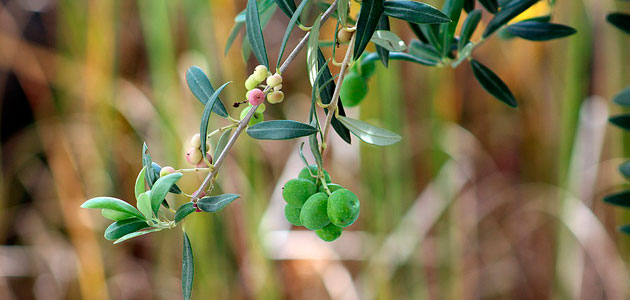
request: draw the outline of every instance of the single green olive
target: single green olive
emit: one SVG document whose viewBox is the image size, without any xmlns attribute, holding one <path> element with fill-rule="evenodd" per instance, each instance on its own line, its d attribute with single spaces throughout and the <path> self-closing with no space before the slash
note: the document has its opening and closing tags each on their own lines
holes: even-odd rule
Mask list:
<svg viewBox="0 0 630 300">
<path fill-rule="evenodd" d="M 290 204 L 286 204 L 284 212 L 285 212 L 285 217 L 289 223 L 290 223 L 296 226 L 302 226 L 301 219 L 300 221 L 300 216 L 301 208 Z"/>
<path fill-rule="evenodd" d="M 332 193 L 327 204 L 327 213 L 332 223 L 340 227 L 346 227 L 352 225 L 358 218 L 360 211 L 360 203 L 358 197 L 352 192 L 346 189 L 341 189 Z"/>
<path fill-rule="evenodd" d="M 364 78 L 358 74 L 353 72 L 349 72 L 344 78 L 340 92 L 340 96 L 342 100 L 343 105 L 348 107 L 352 107 L 358 105 L 364 99 L 368 92 L 368 86 Z"/>
<path fill-rule="evenodd" d="M 358 68 L 359 74 L 366 80 L 370 78 L 374 73 L 376 68 L 376 65 L 374 61 L 364 62 L 363 63 L 362 59 L 359 61 Z M 363 53 L 362 58 L 365 56 Z"/>
<path fill-rule="evenodd" d="M 318 168 L 316 164 L 312 165 L 307 166 L 309 167 L 304 167 L 299 173 L 298 178 L 308 179 L 314 183 L 316 183 L 317 179 L 317 178 L 312 176 L 311 174 L 317 176 L 318 172 Z M 325 169 L 323 172 L 327 183 L 331 182 L 331 179 L 329 174 Z"/>
<path fill-rule="evenodd" d="M 305 179 L 298 178 L 296 179 L 292 179 L 286 182 L 284 186 L 282 191 L 282 195 L 284 199 L 287 203 L 299 208 L 302 207 L 305 202 L 312 195 L 316 193 L 317 189 L 316 185 L 312 182 Z"/>
<path fill-rule="evenodd" d="M 332 193 L 338 190 L 343 189 L 344 189 L 343 187 L 337 184 L 333 183 L 327 183 L 327 186 L 331 193 Z M 325 189 L 323 185 L 319 185 L 318 188 L 318 192 L 325 192 Z"/>
<path fill-rule="evenodd" d="M 327 212 L 327 208 L 328 196 L 326 193 L 316 193 L 307 199 L 302 207 L 300 215 L 300 219 L 302 223 L 307 229 L 314 230 L 320 229 L 324 227 L 330 223 Z"/>
<path fill-rule="evenodd" d="M 264 121 L 264 117 L 263 113 L 258 112 L 258 108 L 257 110 L 249 121 L 248 126 L 251 126 L 259 123 L 263 121 Z M 245 117 L 249 111 L 253 106 L 249 106 L 245 108 L 244 108 L 240 115 L 240 118 L 241 120 L 245 118 Z"/>
<path fill-rule="evenodd" d="M 343 228 L 337 226 L 331 223 L 324 227 L 315 231 L 315 232 L 319 238 L 327 242 L 331 242 L 335 240 L 340 237 L 343 231 Z"/>
</svg>

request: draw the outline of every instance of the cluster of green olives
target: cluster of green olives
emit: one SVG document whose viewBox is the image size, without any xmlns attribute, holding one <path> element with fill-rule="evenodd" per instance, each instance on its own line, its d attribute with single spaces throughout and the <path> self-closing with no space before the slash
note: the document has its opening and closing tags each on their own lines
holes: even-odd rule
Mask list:
<svg viewBox="0 0 630 300">
<path fill-rule="evenodd" d="M 359 105 L 367 94 L 369 89 L 367 82 L 374 73 L 376 65 L 374 61 L 362 62 L 363 55 L 361 59 L 358 60 L 345 76 L 341 86 L 340 95 L 344 106 L 351 107 Z"/>
<path fill-rule="evenodd" d="M 282 195 L 287 204 L 285 208 L 285 217 L 291 224 L 304 227 L 315 232 L 322 240 L 330 242 L 335 240 L 341 236 L 343 228 L 351 225 L 357 220 L 360 210 L 360 203 L 358 197 L 352 192 L 337 184 L 331 183 L 330 176 L 327 171 L 323 170 L 326 186 L 318 178 L 318 167 L 314 164 L 302 169 L 297 178 L 287 181 L 283 188 Z"/>
</svg>

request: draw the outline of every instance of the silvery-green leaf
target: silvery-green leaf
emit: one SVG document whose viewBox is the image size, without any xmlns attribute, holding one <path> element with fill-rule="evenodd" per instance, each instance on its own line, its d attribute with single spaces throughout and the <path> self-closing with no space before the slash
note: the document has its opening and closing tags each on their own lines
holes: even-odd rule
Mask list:
<svg viewBox="0 0 630 300">
<path fill-rule="evenodd" d="M 363 141 L 370 144 L 381 146 L 391 145 L 399 142 L 402 138 L 401 136 L 389 130 L 374 126 L 370 124 L 363 121 L 340 116 L 339 119 L 352 133 Z"/>
</svg>

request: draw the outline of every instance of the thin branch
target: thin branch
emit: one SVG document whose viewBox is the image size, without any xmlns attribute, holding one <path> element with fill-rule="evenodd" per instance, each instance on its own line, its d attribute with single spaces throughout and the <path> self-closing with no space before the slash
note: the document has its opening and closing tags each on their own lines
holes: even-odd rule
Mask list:
<svg viewBox="0 0 630 300">
<path fill-rule="evenodd" d="M 236 141 L 239 136 L 247 126 L 247 125 L 257 109 L 258 104 L 250 109 L 246 116 L 238 123 L 238 127 L 228 141 L 224 149 L 216 160 L 214 166 L 214 170 L 207 175 L 198 189 L 193 194 L 191 198 L 191 202 L 196 202 L 200 195 L 209 187 L 212 189 L 219 169 L 228 153 Z M 279 69 L 281 74 L 295 58 L 297 55 L 307 43 L 310 33 L 311 32 L 307 32 L 286 59 Z M 335 0 L 325 12 L 322 16 L 320 21 L 322 25 L 333 13 L 336 9 L 337 4 L 337 0 Z M 264 91 L 265 95 L 270 89 L 268 86 Z"/>
</svg>

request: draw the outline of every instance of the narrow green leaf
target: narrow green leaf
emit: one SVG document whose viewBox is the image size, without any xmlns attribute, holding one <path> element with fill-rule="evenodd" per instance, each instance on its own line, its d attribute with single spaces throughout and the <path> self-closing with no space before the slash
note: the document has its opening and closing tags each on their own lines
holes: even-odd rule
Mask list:
<svg viewBox="0 0 630 300">
<path fill-rule="evenodd" d="M 453 37 L 459 21 L 463 5 L 463 0 L 447 0 L 444 5 L 442 11 L 451 19 L 451 23 L 444 23 L 440 24 L 439 32 L 443 51 L 442 52 L 442 56 L 447 56 L 452 49 L 451 45 L 453 42 Z"/>
<path fill-rule="evenodd" d="M 630 130 L 630 114 L 621 114 L 623 115 L 618 115 L 610 117 L 609 121 L 615 125 L 625 130 Z"/>
<path fill-rule="evenodd" d="M 118 221 L 133 218 L 135 218 L 135 216 L 125 213 L 109 209 L 102 209 L 101 212 L 103 216 L 104 217 L 110 220 L 114 221 Z"/>
<path fill-rule="evenodd" d="M 321 100 L 323 104 L 328 104 L 331 102 L 335 87 L 334 83 L 327 84 L 325 83 L 333 77 L 329 68 L 326 60 L 321 50 L 318 53 L 318 59 L 319 69 L 325 68 L 323 73 L 321 77 L 318 82 Z M 332 126 L 335 131 L 346 143 L 351 144 L 351 138 L 349 130 L 339 122 L 335 116 L 333 116 L 331 123 Z M 340 116 L 345 116 L 345 112 L 342 101 L 343 100 L 340 96 L 338 104 L 338 111 Z M 327 114 L 328 110 L 329 109 L 325 108 L 324 110 Z"/>
<path fill-rule="evenodd" d="M 296 6 L 294 1 L 292 0 L 275 0 L 275 2 L 280 9 L 290 18 L 292 18 L 296 13 Z"/>
<path fill-rule="evenodd" d="M 627 179 L 630 179 L 630 161 L 625 161 L 625 162 L 619 165 L 618 169 L 621 174 Z"/>
<path fill-rule="evenodd" d="M 404 41 L 394 33 L 390 31 L 384 30 L 376 30 L 371 40 L 373 43 L 382 47 L 389 51 L 404 51 L 407 47 Z"/>
<path fill-rule="evenodd" d="M 175 214 L 174 219 L 176 223 L 180 222 L 182 220 L 187 216 L 195 211 L 195 209 L 192 202 L 187 202 L 179 207 Z"/>
<path fill-rule="evenodd" d="M 223 194 L 221 195 L 204 197 L 198 200 L 197 207 L 203 211 L 208 212 L 217 212 L 221 210 L 226 206 L 231 203 L 235 200 L 241 196 L 237 194 Z"/>
<path fill-rule="evenodd" d="M 224 51 L 224 56 L 226 56 L 234 42 L 240 31 L 243 25 L 242 21 L 237 23 L 235 23 L 231 30 L 227 40 L 226 43 Z"/>
<path fill-rule="evenodd" d="M 432 6 L 421 2 L 402 0 L 393 0 L 384 2 L 383 12 L 388 16 L 419 24 L 435 24 L 452 22 L 450 18 L 439 10 Z"/>
<path fill-rule="evenodd" d="M 151 202 L 151 191 L 148 191 L 141 194 L 140 195 L 137 200 L 137 206 L 140 211 L 144 216 L 146 220 L 153 221 L 154 219 Z"/>
<path fill-rule="evenodd" d="M 389 56 L 391 60 L 399 60 L 408 61 L 416 63 L 427 66 L 435 66 L 438 62 L 420 57 L 417 57 L 413 55 L 407 53 L 401 52 L 390 52 Z"/>
<path fill-rule="evenodd" d="M 630 14 L 618 13 L 612 13 L 607 15 L 606 19 L 610 23 L 619 29 L 625 32 L 630 34 Z"/>
<path fill-rule="evenodd" d="M 232 129 L 229 129 L 223 133 L 219 139 L 215 148 L 214 157 L 216 160 L 219 157 L 225 148 L 230 138 Z"/>
<path fill-rule="evenodd" d="M 246 28 L 247 36 L 253 52 L 257 59 L 259 63 L 264 65 L 269 68 L 268 58 L 261 26 L 256 0 L 248 0 L 246 11 Z"/>
<path fill-rule="evenodd" d="M 146 171 L 146 167 L 143 167 L 139 173 L 136 180 L 134 190 L 135 195 L 136 199 L 137 199 L 140 194 L 146 191 L 145 175 Z"/>
<path fill-rule="evenodd" d="M 425 35 L 420 27 L 420 25 L 415 23 L 409 22 L 407 22 L 407 23 L 416 36 L 421 42 L 426 43 L 428 44 L 429 42 L 428 38 Z"/>
<path fill-rule="evenodd" d="M 292 30 L 295 25 L 297 22 L 304 8 L 309 1 L 310 0 L 303 0 L 300 4 L 295 11 L 288 24 L 283 37 L 278 57 L 277 62 L 276 68 L 278 69 L 280 67 L 283 54 L 285 49 Z"/>
<path fill-rule="evenodd" d="M 318 61 L 319 39 L 319 33 L 321 17 L 321 13 L 316 19 L 315 23 L 312 25 L 307 45 L 307 70 L 311 86 L 315 86 L 315 78 L 317 77 L 318 69 Z"/>
<path fill-rule="evenodd" d="M 608 195 L 604 197 L 603 201 L 613 205 L 630 208 L 630 191 L 624 191 L 617 193 Z"/>
<path fill-rule="evenodd" d="M 151 228 L 153 229 L 144 230 L 131 233 L 127 234 L 120 238 L 115 241 L 114 244 L 118 244 L 127 240 L 137 237 L 147 234 L 160 231 L 164 228 Z"/>
<path fill-rule="evenodd" d="M 389 50 L 385 48 L 378 45 L 374 48 L 376 48 L 376 52 L 378 55 L 381 61 L 386 68 L 388 67 L 389 59 Z M 384 30 L 388 31 L 390 30 L 390 26 L 389 17 L 384 14 L 382 14 L 377 25 L 377 31 L 375 32 L 379 32 L 380 30 Z M 394 50 L 397 51 L 403 51 L 401 50 Z"/>
<path fill-rule="evenodd" d="M 391 145 L 396 143 L 400 141 L 402 137 L 395 133 L 385 129 L 377 127 L 363 121 L 359 120 L 352 119 L 347 117 L 340 117 L 339 120 L 355 135 L 360 139 L 366 143 L 381 146 Z"/>
<path fill-rule="evenodd" d="M 194 260 L 193 253 L 190 241 L 186 233 L 184 231 L 183 243 L 182 266 L 182 274 L 181 278 L 182 286 L 182 292 L 184 300 L 190 300 L 192 291 L 194 276 Z"/>
<path fill-rule="evenodd" d="M 307 124 L 302 123 L 290 120 L 274 120 L 272 121 L 265 121 L 248 127 L 247 132 L 252 138 L 264 140 L 283 140 L 306 136 L 316 133 L 317 129 Z"/>
<path fill-rule="evenodd" d="M 484 8 L 489 12 L 493 14 L 496 14 L 498 11 L 499 5 L 497 1 L 498 0 L 479 0 L 479 1 Z"/>
<path fill-rule="evenodd" d="M 314 134 L 309 136 L 309 143 L 310 149 L 316 161 L 317 165 L 321 166 L 322 164 L 323 166 L 323 160 L 319 149 L 319 145 L 318 141 L 317 134 Z M 317 128 L 318 124 L 316 119 L 312 119 L 311 126 Z"/>
<path fill-rule="evenodd" d="M 621 106 L 626 107 L 630 107 L 630 86 L 628 86 L 620 92 L 613 98 L 613 102 Z"/>
<path fill-rule="evenodd" d="M 566 37 L 576 33 L 576 30 L 568 26 L 558 24 L 534 21 L 522 21 L 508 26 L 507 31 L 516 36 L 531 41 L 544 41 Z"/>
<path fill-rule="evenodd" d="M 223 90 L 230 82 L 226 82 L 213 93 L 208 99 L 203 110 L 200 128 L 200 132 L 201 150 L 204 155 L 207 151 L 206 147 L 207 131 L 208 125 L 211 113 L 215 104 L 218 100 L 219 95 Z"/>
<path fill-rule="evenodd" d="M 483 34 L 483 38 L 487 37 L 496 31 L 511 20 L 526 10 L 537 2 L 539 0 L 513 0 L 500 10 L 495 16 L 488 24 Z"/>
<path fill-rule="evenodd" d="M 475 60 L 471 60 L 470 63 L 475 77 L 485 90 L 499 100 L 503 102 L 512 107 L 517 107 L 517 102 L 513 95 L 509 89 L 501 79 L 489 69 L 485 66 Z"/>
<path fill-rule="evenodd" d="M 141 212 L 137 210 L 134 206 L 120 199 L 115 198 L 111 197 L 97 197 L 88 200 L 81 205 L 82 208 L 108 209 L 135 216 L 139 218 L 144 219 L 144 217 Z"/>
<path fill-rule="evenodd" d="M 476 29 L 481 19 L 482 15 L 481 10 L 474 10 L 469 13 L 464 22 L 462 26 L 458 43 L 458 51 L 461 51 L 466 45 L 469 42 L 472 35 Z"/>
<path fill-rule="evenodd" d="M 343 27 L 346 28 L 348 27 L 348 18 L 350 6 L 349 5 L 349 0 L 338 0 L 337 5 L 338 18 Z"/>
<path fill-rule="evenodd" d="M 148 151 L 148 147 L 146 143 L 146 141 L 143 145 L 142 156 L 142 160 L 144 168 L 146 169 L 145 178 L 149 188 L 151 188 L 153 184 L 153 182 L 155 182 L 159 176 L 159 171 L 157 175 L 153 172 L 152 171 L 153 167 L 152 166 L 152 160 L 150 155 Z"/>
<path fill-rule="evenodd" d="M 384 2 L 383 0 L 364 0 L 361 4 L 360 12 L 356 27 L 354 48 L 353 51 L 353 59 L 357 60 L 361 55 L 367 46 L 376 28 L 380 18 L 383 12 Z"/>
<path fill-rule="evenodd" d="M 409 50 L 409 54 L 410 54 L 418 58 L 432 62 L 435 65 L 441 61 L 441 54 L 436 51 L 433 47 L 427 44 L 423 43 L 418 40 L 412 40 L 410 44 Z"/>
<path fill-rule="evenodd" d="M 108 240 L 115 240 L 133 232 L 149 227 L 145 220 L 136 218 L 131 218 L 133 219 L 129 219 L 118 221 L 113 223 L 105 230 L 104 237 Z"/>
<path fill-rule="evenodd" d="M 202 69 L 196 66 L 192 66 L 187 70 L 186 74 L 186 78 L 188 86 L 191 91 L 195 96 L 202 104 L 206 105 L 208 101 L 212 95 L 215 91 L 208 78 Z M 219 98 L 213 107 L 213 111 L 218 115 L 224 118 L 227 118 L 228 114 L 223 104 Z"/>
<path fill-rule="evenodd" d="M 168 192 L 175 183 L 182 177 L 183 173 L 172 173 L 165 176 L 159 178 L 155 183 L 151 191 L 150 202 L 150 206 L 153 212 L 157 215 L 160 205 L 165 199 Z"/>
</svg>

